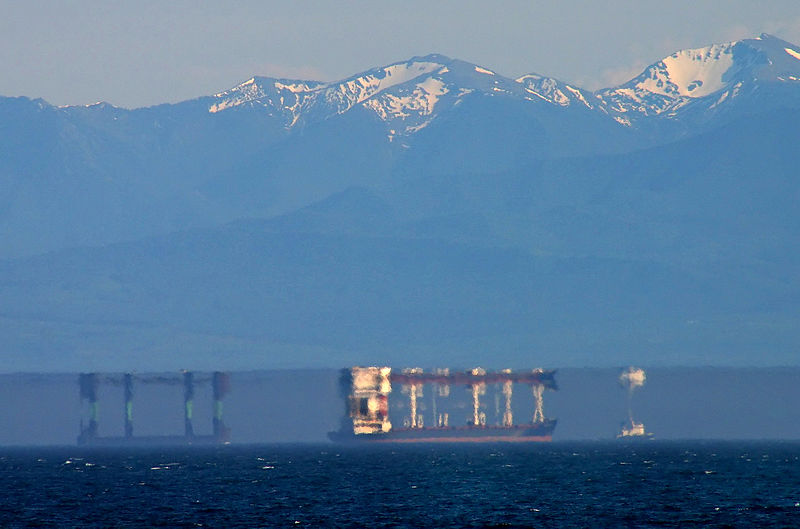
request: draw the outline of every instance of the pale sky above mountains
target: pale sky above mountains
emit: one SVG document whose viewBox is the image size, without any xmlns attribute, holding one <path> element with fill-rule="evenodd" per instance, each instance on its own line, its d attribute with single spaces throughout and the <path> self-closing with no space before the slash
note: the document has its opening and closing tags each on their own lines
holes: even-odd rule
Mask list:
<svg viewBox="0 0 800 529">
<path fill-rule="evenodd" d="M 228 4 L 193 0 L 110 2 L 102 0 L 25 1 L 0 0 L 0 95 L 41 97 L 54 104 L 87 104 L 102 100 L 128 108 L 183 100 L 222 91 L 255 75 L 333 81 L 376 66 L 434 52 L 480 64 L 512 78 L 535 71 L 593 90 L 623 82 L 640 73 L 643 68 L 677 50 L 757 36 L 763 31 L 800 45 L 800 3 L 796 0 L 772 0 L 765 2 L 738 0 L 651 1 L 647 0 L 576 0 L 562 1 L 508 0 L 498 3 L 479 0 L 410 0 L 403 2 L 354 1 L 344 2 L 306 0 L 280 3 L 246 0 Z"/>
</svg>

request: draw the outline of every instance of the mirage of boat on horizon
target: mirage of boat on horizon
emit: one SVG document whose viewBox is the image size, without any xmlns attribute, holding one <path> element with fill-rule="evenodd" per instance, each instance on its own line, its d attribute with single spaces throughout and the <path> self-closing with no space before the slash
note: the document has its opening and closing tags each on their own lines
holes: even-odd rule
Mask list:
<svg viewBox="0 0 800 529">
<path fill-rule="evenodd" d="M 355 367 L 342 370 L 341 385 L 346 407 L 340 431 L 328 433 L 330 439 L 335 442 L 439 443 L 496 442 L 550 442 L 557 420 L 545 418 L 543 410 L 543 394 L 545 389 L 557 390 L 553 370 L 536 369 L 526 372 L 514 372 L 507 370 L 492 372 L 477 368 L 465 372 L 439 368 L 427 373 L 420 368 L 404 369 L 398 372 L 389 367 Z M 513 384 L 530 386 L 534 401 L 532 421 L 522 424 L 514 424 L 512 406 Z M 480 398 L 486 395 L 488 390 L 493 394 L 495 407 L 493 420 L 487 420 L 486 405 Z M 471 415 L 463 416 L 470 407 L 463 397 L 451 391 L 454 386 L 464 386 L 471 401 Z M 394 427 L 390 417 L 402 417 L 402 427 Z M 399 384 L 402 398 L 392 398 L 393 391 Z M 463 421 L 457 418 L 460 410 Z M 426 425 L 426 416 L 432 425 Z"/>
</svg>

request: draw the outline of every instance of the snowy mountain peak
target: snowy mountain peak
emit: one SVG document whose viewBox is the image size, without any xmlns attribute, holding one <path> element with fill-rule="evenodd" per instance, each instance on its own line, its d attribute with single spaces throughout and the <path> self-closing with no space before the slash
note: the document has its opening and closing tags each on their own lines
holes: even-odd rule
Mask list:
<svg viewBox="0 0 800 529">
<path fill-rule="evenodd" d="M 570 85 L 553 78 L 546 77 L 535 73 L 530 73 L 517 78 L 516 81 L 524 86 L 527 91 L 537 96 L 550 103 L 565 107 L 575 104 L 583 105 L 591 109 L 597 105 L 598 101 L 595 95 L 590 92 Z"/>
<path fill-rule="evenodd" d="M 283 119 L 286 128 L 291 128 L 301 122 L 318 121 L 347 112 L 357 105 L 375 113 L 385 124 L 390 138 L 411 134 L 425 127 L 435 118 L 439 110 L 455 106 L 461 98 L 476 91 L 490 95 L 509 95 L 530 99 L 546 98 L 527 94 L 521 84 L 497 74 L 488 68 L 436 54 L 431 54 L 371 69 L 342 80 L 329 83 L 255 77 L 229 90 L 214 95 L 207 111 L 214 113 L 244 106 L 260 106 L 270 114 Z"/>
<path fill-rule="evenodd" d="M 317 81 L 307 81 L 254 77 L 241 84 L 224 92 L 213 95 L 214 102 L 209 106 L 208 111 L 214 113 L 241 106 L 259 106 L 265 108 L 270 114 L 283 117 L 288 124 L 293 124 L 299 116 L 303 106 L 311 95 L 327 85 Z"/>
<path fill-rule="evenodd" d="M 756 38 L 678 51 L 646 68 L 642 74 L 622 85 L 596 92 L 612 113 L 627 114 L 656 115 L 660 114 L 673 115 L 679 109 L 697 100 L 713 97 L 714 101 L 710 108 L 745 91 L 752 90 L 756 82 L 800 82 L 800 61 L 793 54 L 800 56 L 796 46 L 768 34 Z"/>
<path fill-rule="evenodd" d="M 337 113 L 342 113 L 376 95 L 389 89 L 409 82 L 442 69 L 444 64 L 424 58 L 414 58 L 409 61 L 397 63 L 367 71 L 354 77 L 330 85 L 326 88 L 324 98 L 327 103 L 335 106 Z"/>
<path fill-rule="evenodd" d="M 214 113 L 245 105 L 262 107 L 270 114 L 283 117 L 288 128 L 294 126 L 303 115 L 308 114 L 323 118 L 330 115 L 340 114 L 384 91 L 442 69 L 445 63 L 439 59 L 450 60 L 440 56 L 428 56 L 373 69 L 340 81 L 327 83 L 316 81 L 308 81 L 254 77 L 231 89 L 214 95 L 207 111 Z"/>
<path fill-rule="evenodd" d="M 719 90 L 726 86 L 724 79 L 725 75 L 734 64 L 733 51 L 734 42 L 698 48 L 679 51 L 673 54 L 647 69 L 645 74 L 639 78 L 636 87 L 656 94 L 694 97 L 703 97 Z"/>
<path fill-rule="evenodd" d="M 757 72 L 759 79 L 763 80 L 784 81 L 792 81 L 797 82 L 800 78 L 800 46 L 788 42 L 768 34 L 762 34 L 759 38 L 740 42 L 748 44 L 754 54 L 759 54 L 763 59 Z"/>
<path fill-rule="evenodd" d="M 650 115 L 672 112 L 695 99 L 704 97 L 726 88 L 731 80 L 730 72 L 734 66 L 734 48 L 737 43 L 727 43 L 679 51 L 647 67 L 641 75 L 618 87 L 599 91 L 598 95 L 608 106 L 612 112 L 621 114 L 634 113 Z"/>
</svg>

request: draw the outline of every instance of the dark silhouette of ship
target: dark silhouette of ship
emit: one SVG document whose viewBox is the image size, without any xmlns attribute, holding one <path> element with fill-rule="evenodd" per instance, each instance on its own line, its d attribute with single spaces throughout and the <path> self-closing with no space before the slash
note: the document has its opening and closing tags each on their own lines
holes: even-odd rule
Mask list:
<svg viewBox="0 0 800 529">
<path fill-rule="evenodd" d="M 80 431 L 77 440 L 78 445 L 115 447 L 120 446 L 164 446 L 211 445 L 228 444 L 230 440 L 230 430 L 222 420 L 222 398 L 230 391 L 230 378 L 227 373 L 215 372 L 205 377 L 198 377 L 192 372 L 186 371 L 180 376 L 147 376 L 130 374 L 118 375 L 91 373 L 84 373 L 79 376 L 80 397 L 88 404 L 88 420 L 81 420 Z M 182 384 L 184 389 L 184 435 L 134 435 L 133 408 L 134 378 L 147 383 L 157 383 L 173 385 Z M 98 413 L 98 388 L 101 382 L 116 385 L 122 385 L 124 397 L 124 431 L 122 436 L 101 436 L 99 432 Z M 195 433 L 193 419 L 195 384 L 210 382 L 212 386 L 213 402 L 212 431 L 211 435 L 199 435 Z"/>
</svg>

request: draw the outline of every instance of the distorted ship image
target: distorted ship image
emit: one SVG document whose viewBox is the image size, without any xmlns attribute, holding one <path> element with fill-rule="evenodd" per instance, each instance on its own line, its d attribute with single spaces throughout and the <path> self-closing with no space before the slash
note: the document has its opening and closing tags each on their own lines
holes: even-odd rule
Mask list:
<svg viewBox="0 0 800 529">
<path fill-rule="evenodd" d="M 618 439 L 649 439 L 653 437 L 652 433 L 646 431 L 643 423 L 634 421 L 623 423 L 620 433 L 617 436 Z"/>
<path fill-rule="evenodd" d="M 621 386 L 627 390 L 628 404 L 628 419 L 623 423 L 620 431 L 617 435 L 617 439 L 628 440 L 634 440 L 653 439 L 653 434 L 646 431 L 644 423 L 636 421 L 633 416 L 632 401 L 632 397 L 635 390 L 643 386 L 646 380 L 646 375 L 643 369 L 631 366 L 622 372 L 619 377 L 619 382 Z"/>
<path fill-rule="evenodd" d="M 174 446 L 213 445 L 228 444 L 230 440 L 230 430 L 223 421 L 222 399 L 230 391 L 230 378 L 227 373 L 215 372 L 209 375 L 196 376 L 194 372 L 185 371 L 178 376 L 152 375 L 135 375 L 128 373 L 121 375 L 89 373 L 84 373 L 79 376 L 80 400 L 87 402 L 87 419 L 82 418 L 77 443 L 83 446 Z M 183 385 L 183 403 L 184 435 L 134 435 L 133 408 L 134 380 L 148 384 Z M 124 432 L 118 436 L 101 436 L 98 415 L 98 390 L 101 383 L 116 386 L 122 386 L 123 396 Z M 210 383 L 212 391 L 212 433 L 203 435 L 195 433 L 193 416 L 196 384 Z"/>
<path fill-rule="evenodd" d="M 555 371 L 538 369 L 526 372 L 492 371 L 476 368 L 469 371 L 451 371 L 445 367 L 425 373 L 420 367 L 396 371 L 389 367 L 355 367 L 343 370 L 341 382 L 346 408 L 340 431 L 328 433 L 331 441 L 343 443 L 375 442 L 394 443 L 550 442 L 557 420 L 545 418 L 543 408 L 543 394 L 545 390 L 556 390 Z M 515 424 L 512 408 L 512 394 L 515 386 L 527 387 L 533 398 L 530 422 Z M 392 419 L 401 421 L 402 426 L 394 426 Z"/>
</svg>

